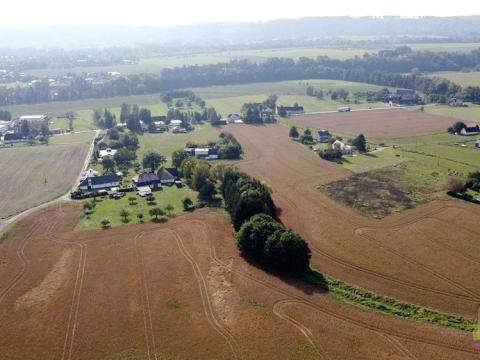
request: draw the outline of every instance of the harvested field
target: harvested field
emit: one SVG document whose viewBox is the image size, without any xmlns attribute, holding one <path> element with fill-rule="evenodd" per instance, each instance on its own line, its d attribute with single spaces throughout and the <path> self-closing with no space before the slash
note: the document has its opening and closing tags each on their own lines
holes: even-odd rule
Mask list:
<svg viewBox="0 0 480 360">
<path fill-rule="evenodd" d="M 466 261 L 465 254 L 475 260 L 480 258 L 480 248 L 472 248 L 471 242 L 480 236 L 478 221 L 480 217 L 480 207 L 460 201 L 432 202 L 379 220 L 369 219 L 344 206 L 317 190 L 318 186 L 348 177 L 351 173 L 336 164 L 322 160 L 305 146 L 289 140 L 287 127 L 279 125 L 257 126 L 232 126 L 223 128 L 235 136 L 245 150 L 245 160 L 237 163 L 240 169 L 266 182 L 272 188 L 274 201 L 281 210 L 280 219 L 289 227 L 293 228 L 308 240 L 313 253 L 312 261 L 323 273 L 361 287 L 402 300 L 452 313 L 460 314 L 472 319 L 477 318 L 477 308 L 480 303 L 480 293 L 476 279 L 480 278 L 480 268 L 476 261 Z M 426 241 L 436 241 L 441 234 L 442 250 L 432 254 L 432 249 L 426 246 Z M 434 230 L 439 228 L 437 222 L 441 222 L 443 231 L 439 234 Z M 435 222 L 424 221 L 431 218 L 440 219 Z M 391 231 L 396 234 L 393 242 Z M 465 240 L 458 242 L 459 235 Z"/>
<path fill-rule="evenodd" d="M 408 137 L 426 135 L 444 132 L 452 123 L 452 118 L 429 114 L 424 112 L 400 109 L 385 110 L 357 111 L 342 113 L 332 113 L 316 114 L 291 117 L 290 122 L 298 126 L 314 129 L 326 129 L 332 132 L 347 135 L 355 136 L 361 133 L 368 138 L 383 139 L 401 138 Z"/>
<path fill-rule="evenodd" d="M 358 359 L 476 359 L 471 333 L 380 315 L 340 303 L 319 289 L 293 279 L 281 278 L 244 261 L 236 249 L 230 224 L 224 216 L 205 209 L 175 219 L 163 224 L 133 225 L 118 229 L 73 232 L 81 208 L 77 205 L 58 204 L 25 217 L 9 230 L 0 246 L 0 354 L 8 360 L 52 359 L 341 359 L 354 357 Z M 18 307 L 18 301 L 32 296 L 39 289 L 48 289 L 50 297 Z M 59 273 L 51 287 L 53 271 Z"/>
<path fill-rule="evenodd" d="M 63 146 L 49 146 L 17 147 L 0 149 L 0 218 L 4 218 L 52 199 L 66 192 L 73 184 L 80 172 L 88 151 L 88 144 L 74 144 Z"/>
</svg>

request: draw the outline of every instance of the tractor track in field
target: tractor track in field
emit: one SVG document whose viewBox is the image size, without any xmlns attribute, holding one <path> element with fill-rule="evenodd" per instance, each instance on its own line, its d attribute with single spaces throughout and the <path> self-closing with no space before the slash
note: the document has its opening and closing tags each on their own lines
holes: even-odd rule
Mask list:
<svg viewBox="0 0 480 360">
<path fill-rule="evenodd" d="M 66 241 L 56 236 L 55 231 L 57 224 L 56 222 L 52 222 L 47 229 L 45 233 L 46 238 L 55 243 L 73 245 L 79 248 L 80 252 L 77 270 L 76 272 L 75 281 L 69 313 L 67 321 L 63 346 L 61 360 L 69 360 L 72 358 L 74 341 L 78 325 L 78 318 L 81 295 L 86 271 L 87 246 L 84 242 Z M 62 204 L 58 201 L 55 211 L 63 218 L 65 214 L 62 208 Z"/>
<path fill-rule="evenodd" d="M 284 301 L 288 300 L 291 303 L 303 304 L 332 317 L 357 326 L 361 328 L 370 330 L 381 335 L 392 336 L 397 338 L 401 338 L 415 342 L 446 348 L 453 350 L 471 354 L 478 353 L 474 350 L 450 344 L 437 342 L 433 340 L 409 335 L 403 332 L 385 329 L 365 322 L 360 320 L 356 320 L 348 316 L 331 310 L 321 306 L 302 296 L 297 295 L 292 292 L 278 287 L 266 281 L 260 280 L 247 273 L 232 268 L 217 257 L 214 245 L 211 240 L 207 235 L 206 229 L 210 231 L 210 225 L 202 220 L 190 220 L 185 223 L 198 223 L 202 225 L 204 234 L 210 241 L 210 253 L 212 260 L 220 266 L 267 288 L 287 297 L 288 298 L 280 301 Z M 403 354 L 405 349 L 400 350 Z M 316 347 L 317 351 L 320 350 Z M 305 329 L 307 328 L 302 325 Z M 399 347 L 397 343 L 397 348 Z"/>
</svg>

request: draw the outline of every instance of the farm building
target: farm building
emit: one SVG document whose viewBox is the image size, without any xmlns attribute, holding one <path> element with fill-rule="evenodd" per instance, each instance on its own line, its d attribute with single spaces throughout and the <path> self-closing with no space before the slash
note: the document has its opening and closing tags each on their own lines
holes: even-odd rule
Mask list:
<svg viewBox="0 0 480 360">
<path fill-rule="evenodd" d="M 316 140 L 321 143 L 325 143 L 329 141 L 332 137 L 328 130 L 320 129 L 322 130 L 318 130 L 316 136 Z"/>
<path fill-rule="evenodd" d="M 480 129 L 478 124 L 476 123 L 470 122 L 465 124 L 465 128 L 464 128 L 460 131 L 460 135 L 467 136 L 472 135 L 476 135 L 480 133 Z"/>
<path fill-rule="evenodd" d="M 132 182 L 135 188 L 143 187 L 148 186 L 152 188 L 156 188 L 160 182 L 159 178 L 156 174 L 147 172 L 143 172 L 143 173 L 137 175 L 132 178 Z"/>
<path fill-rule="evenodd" d="M 80 183 L 87 178 L 91 177 L 95 177 L 100 175 L 99 172 L 96 171 L 90 168 L 91 169 L 86 170 L 82 175 L 80 179 Z"/>
<path fill-rule="evenodd" d="M 344 143 L 338 140 L 337 139 L 334 143 L 333 141 L 332 148 L 334 150 L 340 150 L 343 155 L 348 155 L 352 154 L 352 151 L 351 146 L 347 145 Z"/>
<path fill-rule="evenodd" d="M 16 143 L 25 142 L 26 141 L 22 135 L 23 134 L 15 133 L 7 133 L 6 135 L 5 133 L 3 140 L 4 144 L 12 144 Z"/>
<path fill-rule="evenodd" d="M 118 187 L 120 183 L 120 177 L 115 174 L 109 174 L 107 175 L 97 176 L 85 178 L 84 180 L 80 182 L 79 187 L 80 191 L 90 191 L 101 190 L 111 188 Z"/>
<path fill-rule="evenodd" d="M 286 113 L 287 116 L 296 115 L 300 115 L 305 113 L 304 108 L 303 106 L 295 105 L 293 106 L 285 106 L 284 109 Z M 278 113 L 278 109 L 277 107 L 277 111 Z"/>
<path fill-rule="evenodd" d="M 116 149 L 107 148 L 104 150 L 100 150 L 99 153 L 99 158 L 103 159 L 108 157 L 113 158 L 117 151 Z"/>
<path fill-rule="evenodd" d="M 339 112 L 350 112 L 351 110 L 351 108 L 349 107 L 341 107 L 336 110 Z"/>
<path fill-rule="evenodd" d="M 448 103 L 449 106 L 454 107 L 464 107 L 465 105 L 465 104 L 462 99 L 452 98 Z"/>
<path fill-rule="evenodd" d="M 184 151 L 191 156 L 195 156 L 195 157 L 207 160 L 215 160 L 219 158 L 218 153 L 218 149 L 216 148 L 185 148 Z"/>
<path fill-rule="evenodd" d="M 235 121 L 240 120 L 241 120 L 241 116 L 238 114 L 230 114 L 225 118 L 221 120 L 225 121 L 227 123 L 235 123 Z"/>
<path fill-rule="evenodd" d="M 43 123 L 47 124 L 49 119 L 46 115 L 23 115 L 25 116 L 20 116 L 19 121 L 21 121 L 25 120 L 31 122 L 36 122 Z"/>
<path fill-rule="evenodd" d="M 172 128 L 172 133 L 179 134 L 183 133 L 187 133 L 187 130 L 184 128 L 180 126 L 176 126 Z"/>
<path fill-rule="evenodd" d="M 160 184 L 165 185 L 170 184 L 174 184 L 176 179 L 177 179 L 175 175 L 174 175 L 169 171 L 165 168 L 161 168 L 157 173 L 158 178 L 160 182 Z"/>
<path fill-rule="evenodd" d="M 180 127 L 182 124 L 182 120 L 171 120 L 169 126 L 171 128 Z"/>
<path fill-rule="evenodd" d="M 475 143 L 475 147 L 478 148 L 480 148 L 480 140 L 477 140 Z"/>
</svg>

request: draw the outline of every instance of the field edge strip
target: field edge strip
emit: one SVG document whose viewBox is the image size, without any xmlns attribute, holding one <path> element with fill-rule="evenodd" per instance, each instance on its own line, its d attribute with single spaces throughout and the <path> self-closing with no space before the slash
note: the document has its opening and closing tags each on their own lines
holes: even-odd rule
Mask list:
<svg viewBox="0 0 480 360">
<path fill-rule="evenodd" d="M 327 291 L 337 299 L 347 304 L 364 309 L 384 314 L 403 318 L 420 322 L 438 325 L 468 332 L 473 332 L 476 327 L 476 323 L 459 316 L 438 311 L 382 295 L 377 294 L 367 290 L 324 275 L 315 269 L 314 269 L 302 276 L 303 280 L 310 284 L 321 288 Z"/>
</svg>

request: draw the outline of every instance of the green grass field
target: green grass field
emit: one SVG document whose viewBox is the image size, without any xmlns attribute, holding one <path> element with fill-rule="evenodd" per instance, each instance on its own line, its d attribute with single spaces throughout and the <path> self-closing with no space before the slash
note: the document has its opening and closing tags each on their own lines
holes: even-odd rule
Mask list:
<svg viewBox="0 0 480 360">
<path fill-rule="evenodd" d="M 439 77 L 445 78 L 464 87 L 471 86 L 480 86 L 480 72 L 439 72 L 430 74 Z"/>
<path fill-rule="evenodd" d="M 98 199 L 95 207 L 93 213 L 87 216 L 83 214 L 77 226 L 78 229 L 93 229 L 102 227 L 100 223 L 103 219 L 107 219 L 111 222 L 111 226 L 117 226 L 132 223 L 138 223 L 137 214 L 143 213 L 143 221 L 150 221 L 151 217 L 149 214 L 149 210 L 155 207 L 165 208 L 168 204 L 172 205 L 174 209 L 171 215 L 175 216 L 183 213 L 182 198 L 189 197 L 195 205 L 197 201 L 197 196 L 195 192 L 185 187 L 181 188 L 164 186 L 159 190 L 152 193 L 155 198 L 156 205 L 148 205 L 146 199 L 139 196 L 134 193 L 129 193 L 121 199 L 116 200 L 107 198 Z M 120 215 L 120 211 L 124 209 L 131 213 L 126 223 Z M 135 202 L 131 206 L 128 197 L 135 197 Z"/>
<path fill-rule="evenodd" d="M 82 144 L 90 144 L 94 138 L 96 134 L 92 131 L 87 132 L 73 133 L 71 134 L 57 135 L 50 137 L 49 142 L 50 145 L 59 145 Z"/>
<path fill-rule="evenodd" d="M 389 45 L 380 45 L 373 47 L 349 47 L 327 48 L 310 47 L 298 48 L 283 48 L 256 50 L 241 50 L 216 52 L 174 56 L 163 56 L 143 58 L 133 65 L 118 65 L 87 67 L 76 67 L 52 69 L 43 69 L 27 70 L 26 73 L 30 75 L 42 77 L 49 77 L 70 72 L 78 73 L 91 72 L 102 72 L 117 71 L 123 74 L 154 73 L 160 73 L 162 69 L 167 68 L 180 67 L 186 65 L 200 65 L 215 64 L 221 62 L 228 62 L 234 59 L 246 59 L 251 61 L 260 62 L 273 57 L 284 57 L 296 59 L 302 57 L 315 58 L 319 56 L 328 56 L 332 58 L 344 60 L 357 56 L 361 57 L 366 53 L 374 53 L 380 50 L 394 48 L 402 45 L 402 44 Z M 480 47 L 480 43 L 426 43 L 424 44 L 405 44 L 417 50 L 468 52 Z M 371 39 L 371 37 L 359 37 L 359 39 Z"/>
<path fill-rule="evenodd" d="M 141 161 L 144 153 L 149 150 L 154 150 L 159 152 L 170 160 L 173 151 L 184 148 L 186 143 L 190 141 L 201 143 L 205 143 L 209 141 L 214 141 L 218 140 L 219 130 L 209 124 L 204 124 L 202 125 L 195 125 L 195 130 L 185 134 L 175 134 L 171 132 L 167 132 L 160 134 L 152 134 L 146 133 L 139 136 L 140 146 L 137 152 L 137 158 Z"/>
<path fill-rule="evenodd" d="M 480 105 L 470 104 L 469 102 L 468 107 L 451 107 L 447 105 L 442 105 L 426 106 L 425 111 L 429 113 L 450 117 L 464 121 L 472 121 L 480 123 Z M 456 121 L 452 120 L 452 124 Z"/>
</svg>

